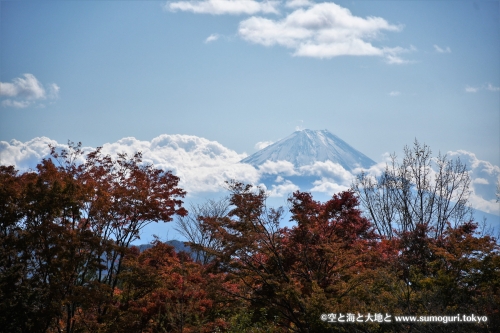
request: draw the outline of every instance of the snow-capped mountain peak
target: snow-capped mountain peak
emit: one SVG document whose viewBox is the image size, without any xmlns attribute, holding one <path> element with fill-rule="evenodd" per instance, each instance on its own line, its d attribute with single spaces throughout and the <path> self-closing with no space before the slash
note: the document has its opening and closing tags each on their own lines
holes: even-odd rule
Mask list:
<svg viewBox="0 0 500 333">
<path fill-rule="evenodd" d="M 358 167 L 368 168 L 376 163 L 363 154 L 352 147 L 337 136 L 326 130 L 313 130 L 305 129 L 294 132 L 289 136 L 276 142 L 245 158 L 240 162 L 250 164 L 254 166 L 258 166 L 268 161 L 287 161 L 292 163 L 295 167 L 299 167 L 312 164 L 318 161 L 322 162 L 331 161 L 339 164 L 345 169 L 350 171 Z"/>
</svg>

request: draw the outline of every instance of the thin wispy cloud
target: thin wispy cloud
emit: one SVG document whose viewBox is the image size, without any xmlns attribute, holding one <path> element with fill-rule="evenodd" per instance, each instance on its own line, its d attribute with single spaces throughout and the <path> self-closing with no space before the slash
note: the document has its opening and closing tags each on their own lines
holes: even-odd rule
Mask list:
<svg viewBox="0 0 500 333">
<path fill-rule="evenodd" d="M 391 64 L 399 65 L 410 64 L 415 63 L 415 61 L 402 58 L 400 55 L 406 53 L 413 52 L 417 50 L 412 44 L 409 48 L 405 48 L 399 47 L 389 48 L 387 47 L 383 48 L 384 54 L 385 59 L 386 63 Z"/>
<path fill-rule="evenodd" d="M 301 123 L 295 127 L 295 131 L 301 131 L 305 128 L 303 127 L 304 121 L 302 120 L 297 120 Z"/>
<path fill-rule="evenodd" d="M 500 91 L 500 87 L 492 85 L 493 84 L 489 83 L 481 86 L 471 86 L 467 85 L 464 90 L 468 93 L 476 93 L 481 90 L 485 90 L 493 92 L 498 92 Z"/>
<path fill-rule="evenodd" d="M 4 100 L 1 103 L 3 107 L 21 108 L 25 108 L 28 107 L 31 103 L 31 102 L 24 100 L 26 101 L 19 101 L 8 99 Z"/>
<path fill-rule="evenodd" d="M 389 96 L 394 97 L 401 95 L 402 94 L 398 91 L 391 91 L 389 94 Z"/>
<path fill-rule="evenodd" d="M 266 1 L 244 0 L 205 0 L 201 1 L 187 1 L 169 2 L 165 4 L 164 9 L 172 11 L 184 11 L 201 14 L 223 15 L 224 14 L 238 15 L 245 14 L 250 15 L 259 13 L 270 14 L 278 14 L 279 12 L 277 8 L 279 5 L 279 1 Z"/>
<path fill-rule="evenodd" d="M 3 107 L 21 108 L 25 108 L 42 100 L 51 99 L 58 99 L 60 88 L 56 83 L 49 84 L 47 90 L 33 74 L 26 73 L 21 77 L 14 78 L 11 82 L 0 82 L 0 97 L 8 97 L 1 102 Z"/>
<path fill-rule="evenodd" d="M 54 84 L 50 84 L 48 90 L 48 98 L 53 99 L 57 99 L 59 96 L 60 87 L 57 84 L 53 83 Z"/>
<path fill-rule="evenodd" d="M 471 93 L 475 93 L 481 88 L 479 87 L 466 86 L 465 89 L 466 92 Z"/>
<path fill-rule="evenodd" d="M 383 56 L 385 56 L 386 63 L 391 64 L 400 65 L 413 63 L 413 61 L 402 58 L 400 56 L 389 53 L 387 53 Z"/>
<path fill-rule="evenodd" d="M 442 48 L 439 46 L 435 44 L 433 45 L 436 52 L 441 53 L 451 53 L 451 51 L 450 47 Z"/>
<path fill-rule="evenodd" d="M 493 86 L 490 82 L 486 87 L 487 90 L 492 91 L 500 91 L 500 87 L 496 86 Z"/>
</svg>

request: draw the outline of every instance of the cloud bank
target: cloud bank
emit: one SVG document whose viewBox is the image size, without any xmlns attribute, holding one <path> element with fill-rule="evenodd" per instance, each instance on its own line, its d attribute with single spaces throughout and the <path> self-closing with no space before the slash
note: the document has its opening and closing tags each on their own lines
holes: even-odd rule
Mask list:
<svg viewBox="0 0 500 333">
<path fill-rule="evenodd" d="M 184 135 L 168 135 L 164 134 L 157 137 L 150 141 L 142 141 L 132 137 L 124 138 L 113 143 L 105 143 L 102 148 L 103 153 L 115 156 L 119 153 L 126 153 L 130 156 L 139 151 L 143 153 L 143 161 L 154 165 L 158 168 L 171 171 L 181 178 L 181 186 L 189 192 L 219 191 L 225 180 L 232 178 L 251 183 L 256 183 L 259 177 L 257 170 L 248 165 L 238 163 L 247 154 L 239 154 L 223 146 L 217 142 L 194 136 Z M 24 143 L 16 140 L 8 142 L 0 141 L 0 164 L 7 165 L 14 165 L 19 169 L 24 171 L 30 168 L 34 169 L 37 163 L 43 158 L 49 157 L 50 150 L 48 146 L 50 144 L 55 146 L 59 149 L 67 146 L 45 137 L 39 137 Z M 84 152 L 92 151 L 93 147 L 84 147 Z"/>
<path fill-rule="evenodd" d="M 257 183 L 260 173 L 250 165 L 242 165 L 238 163 L 247 154 L 239 154 L 223 146 L 217 142 L 194 136 L 184 135 L 171 135 L 163 134 L 150 141 L 141 141 L 134 138 L 125 138 L 113 143 L 103 144 L 103 152 L 112 155 L 125 151 L 129 156 L 137 151 L 142 151 L 144 161 L 164 170 L 170 170 L 180 178 L 180 186 L 189 193 L 193 194 L 201 192 L 216 192 L 222 190 L 225 180 L 236 179 L 240 181 L 251 183 Z"/>
<path fill-rule="evenodd" d="M 448 152 L 448 156 L 452 158 L 458 158 L 468 166 L 470 178 L 472 179 L 470 190 L 471 190 L 470 201 L 473 207 L 480 210 L 498 215 L 500 215 L 500 204 L 496 202 L 495 192 L 496 186 L 500 181 L 500 167 L 492 164 L 492 163 L 478 159 L 474 153 L 461 150 L 454 152 Z"/>
<path fill-rule="evenodd" d="M 256 168 L 248 164 L 238 162 L 248 155 L 238 153 L 225 147 L 217 142 L 195 136 L 163 134 L 149 141 L 140 140 L 130 137 L 102 145 L 103 153 L 115 156 L 120 153 L 131 155 L 139 151 L 143 152 L 143 161 L 163 170 L 170 170 L 180 178 L 180 186 L 188 192 L 188 196 L 209 192 L 219 192 L 224 190 L 224 182 L 231 179 L 256 185 L 263 184 L 271 197 L 286 197 L 293 192 L 300 189 L 324 194 L 329 196 L 349 188 L 356 174 L 362 170 L 355 170 L 351 173 L 338 164 L 328 161 L 315 163 L 297 168 L 287 161 L 268 161 Z M 479 159 L 471 152 L 460 150 L 446 154 L 451 158 L 460 158 L 468 167 L 471 180 L 471 190 L 470 202 L 474 208 L 500 216 L 500 207 L 495 201 L 496 184 L 500 181 L 500 167 Z M 0 141 L 0 165 L 15 165 L 19 170 L 24 171 L 30 168 L 34 169 L 37 163 L 43 158 L 49 157 L 49 144 L 62 148 L 66 146 L 46 137 L 38 137 L 24 143 L 16 140 L 8 142 Z M 389 161 L 389 154 L 385 154 L 379 163 L 364 171 L 374 178 L 381 175 Z M 85 147 L 84 152 L 93 151 L 93 147 Z"/>
<path fill-rule="evenodd" d="M 24 108 L 37 103 L 39 107 L 44 105 L 39 103 L 40 101 L 48 99 L 54 100 L 58 98 L 60 89 L 60 88 L 56 83 L 49 84 L 46 89 L 33 74 L 26 73 L 21 77 L 15 78 L 10 82 L 0 82 L 0 97 L 8 97 L 1 102 L 3 107 Z"/>
</svg>

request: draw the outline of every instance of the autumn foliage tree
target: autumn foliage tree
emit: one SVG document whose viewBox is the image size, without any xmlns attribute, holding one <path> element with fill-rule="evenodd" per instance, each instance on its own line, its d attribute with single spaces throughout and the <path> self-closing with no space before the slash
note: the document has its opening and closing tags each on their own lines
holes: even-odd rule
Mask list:
<svg viewBox="0 0 500 333">
<path fill-rule="evenodd" d="M 178 187 L 178 177 L 143 163 L 140 154 L 108 156 L 99 149 L 86 153 L 77 145 L 70 144 L 67 150 L 52 150 L 51 158 L 42 160 L 35 170 L 19 173 L 14 167 L 0 166 L 0 330 L 8 332 L 249 332 L 497 332 L 500 328 L 500 250 L 497 238 L 477 233 L 477 224 L 467 220 L 465 201 L 449 206 L 457 196 L 465 200 L 467 178 L 461 165 L 441 163 L 441 173 L 431 173 L 428 149 L 417 144 L 414 151 L 407 150 L 408 160 L 400 166 L 389 169 L 378 184 L 365 178 L 358 178 L 357 188 L 336 194 L 325 202 L 316 201 L 310 193 L 297 191 L 288 198 L 289 217 L 294 226 L 280 227 L 286 211 L 282 208 L 269 208 L 266 204 L 267 194 L 264 189 L 234 181 L 228 182 L 229 198 L 194 207 L 188 217 L 181 200 L 186 193 Z M 329 323 L 320 319 L 323 313 L 349 314 L 438 315 L 475 314 L 489 318 L 482 324 L 453 323 L 443 324 L 371 322 Z M 131 244 L 147 224 L 170 221 L 178 214 L 178 227 L 188 239 L 191 253 L 177 253 L 173 247 L 158 240 L 142 252 Z"/>
<path fill-rule="evenodd" d="M 479 314 L 488 316 L 488 321 L 480 325 L 466 325 L 462 323 L 448 323 L 447 328 L 457 332 L 495 332 L 500 326 L 500 249 L 495 238 L 488 235 L 477 235 L 477 224 L 469 222 L 455 228 L 448 226 L 442 235 L 435 239 L 425 225 L 419 225 L 415 230 L 401 233 L 394 244 L 399 253 L 389 265 L 395 274 L 388 279 L 397 308 L 404 314 L 436 315 Z M 422 332 L 440 332 L 439 328 L 415 324 L 411 324 L 408 330 L 417 329 Z"/>
<path fill-rule="evenodd" d="M 283 215 L 283 209 L 270 209 L 265 206 L 266 192 L 262 189 L 236 182 L 229 182 L 231 210 L 226 216 L 208 216 L 197 219 L 204 231 L 218 241 L 219 247 L 201 247 L 214 259 L 206 266 L 210 271 L 226 273 L 225 279 L 241 287 L 225 291 L 229 296 L 243 301 L 244 311 L 238 311 L 228 321 L 241 332 L 356 332 L 360 331 L 381 332 L 440 332 L 446 328 L 418 323 L 395 323 L 394 315 L 433 315 L 480 314 L 488 316 L 489 321 L 480 325 L 446 324 L 457 332 L 494 332 L 499 327 L 498 297 L 499 293 L 498 284 L 500 276 L 499 249 L 494 237 L 475 234 L 476 225 L 468 222 L 456 227 L 448 224 L 437 238 L 430 225 L 418 224 L 413 229 L 394 233 L 390 238 L 377 233 L 377 228 L 361 214 L 356 196 L 350 191 L 339 193 L 326 202 L 315 201 L 310 193 L 296 192 L 289 199 L 291 218 L 296 224 L 290 228 L 280 228 L 279 223 Z M 352 323 L 345 325 L 333 325 L 320 320 L 321 313 L 376 313 L 391 314 L 392 323 Z"/>
<path fill-rule="evenodd" d="M 118 332 L 211 332 L 225 329 L 227 325 L 222 315 L 229 307 L 226 298 L 221 294 L 222 276 L 214 274 L 205 274 L 204 266 L 193 261 L 189 254 L 184 252 L 177 253 L 173 247 L 156 239 L 150 248 L 141 253 L 135 246 L 125 258 L 120 276 L 119 286 L 115 288 L 112 306 L 101 324 L 84 317 L 85 313 L 78 319 L 92 325 L 91 331 Z"/>
<path fill-rule="evenodd" d="M 130 157 L 120 153 L 116 159 L 103 154 L 100 148 L 85 155 L 80 145 L 70 144 L 68 148 L 59 152 L 52 148 L 51 159 L 45 159 L 37 166 L 37 170 L 20 174 L 12 167 L 0 167 L 0 182 L 2 204 L 0 208 L 1 226 L 0 252 L 2 262 L 0 276 L 1 321 L 6 324 L 9 332 L 41 332 L 54 331 L 75 332 L 82 329 L 75 317 L 83 310 L 97 322 L 102 321 L 109 309 L 129 245 L 139 237 L 141 229 L 149 223 L 163 221 L 171 221 L 174 214 L 184 215 L 186 211 L 181 206 L 184 191 L 177 187 L 178 179 L 169 172 L 164 172 L 142 162 L 140 153 Z"/>
<path fill-rule="evenodd" d="M 349 308 L 368 310 L 377 304 L 376 297 L 366 289 L 376 277 L 380 259 L 377 237 L 369 221 L 361 216 L 361 212 L 357 208 L 357 201 L 351 192 L 343 192 L 325 203 L 314 201 L 309 193 L 296 192 L 290 199 L 292 218 L 298 225 L 291 228 L 280 228 L 279 224 L 283 211 L 265 208 L 266 193 L 261 189 L 231 181 L 229 187 L 232 193 L 230 200 L 233 208 L 226 217 L 202 219 L 206 229 L 213 237 L 217 237 L 222 245 L 221 250 L 205 249 L 216 258 L 212 263 L 214 269 L 227 273 L 228 279 L 239 282 L 242 286 L 234 296 L 247 301 L 247 307 L 253 312 L 253 322 L 266 322 L 285 331 L 310 332 L 329 331 L 330 327 L 320 320 L 320 313 L 345 311 Z"/>
</svg>

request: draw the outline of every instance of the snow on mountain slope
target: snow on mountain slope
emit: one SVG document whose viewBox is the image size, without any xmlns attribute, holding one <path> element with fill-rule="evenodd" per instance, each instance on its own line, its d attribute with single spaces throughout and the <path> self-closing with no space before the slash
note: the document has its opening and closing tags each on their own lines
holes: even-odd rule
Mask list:
<svg viewBox="0 0 500 333">
<path fill-rule="evenodd" d="M 267 161 L 287 161 L 293 164 L 296 168 L 312 164 L 315 162 L 324 162 L 329 161 L 340 164 L 345 169 L 351 171 L 357 167 L 368 168 L 375 164 L 375 162 L 349 145 L 337 136 L 326 130 L 312 130 L 307 129 L 294 132 L 289 136 L 275 143 L 270 145 L 246 158 L 240 162 L 246 163 L 256 166 L 262 165 Z"/>
</svg>

